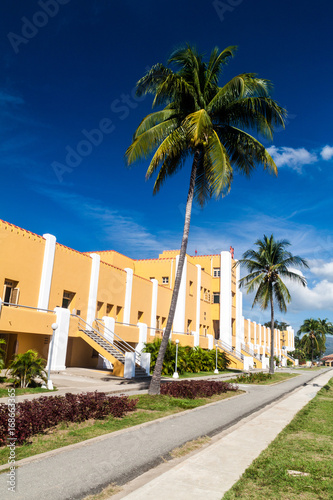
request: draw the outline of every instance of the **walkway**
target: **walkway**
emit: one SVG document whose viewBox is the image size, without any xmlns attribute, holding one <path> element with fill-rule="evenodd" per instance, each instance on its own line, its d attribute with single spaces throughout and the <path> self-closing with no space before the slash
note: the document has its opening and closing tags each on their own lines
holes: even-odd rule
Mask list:
<svg viewBox="0 0 333 500">
<path fill-rule="evenodd" d="M 84 442 L 18 462 L 16 500 L 34 500 L 39 497 L 54 500 L 80 499 L 91 493 L 96 492 L 111 483 L 124 484 L 161 463 L 171 450 L 202 435 L 216 435 L 252 413 L 308 382 L 316 376 L 319 372 L 301 372 L 300 376 L 273 386 L 248 386 L 246 394 L 199 408 L 103 436 Z M 162 483 L 148 484 L 142 488 L 158 488 L 158 495 L 153 492 L 154 498 L 194 498 L 193 493 L 199 485 L 192 481 L 194 476 L 200 478 L 197 469 L 208 470 L 201 457 L 197 462 L 195 475 L 187 471 L 184 476 L 188 482 L 184 484 L 187 496 L 190 487 L 192 495 L 183 497 L 172 492 L 172 483 L 175 479 L 160 478 L 168 483 L 167 496 L 161 497 Z M 209 449 L 212 448 L 212 455 L 203 458 L 210 464 L 209 475 L 215 477 L 214 464 L 220 475 L 221 469 L 220 457 L 222 452 L 224 462 L 227 455 L 225 445 L 220 448 L 215 444 L 201 452 L 210 454 Z M 248 430 L 245 434 L 246 440 L 240 445 L 231 447 L 236 451 L 237 460 L 233 459 L 231 463 L 239 461 L 243 455 L 247 457 L 253 446 Z M 0 490 L 2 499 L 12 498 L 11 492 L 7 492 L 6 474 L 0 474 Z M 205 491 L 205 499 L 216 498 L 207 496 L 206 491 L 211 481 L 206 484 L 203 475 L 201 486 Z M 147 490 L 136 490 L 135 499 L 144 498 L 137 495 L 148 495 Z M 332 370 L 327 370 L 322 376 L 328 379 L 332 376 Z M 261 431 L 255 433 L 254 443 L 259 440 Z M 253 458 L 244 460 L 243 464 L 245 468 Z M 291 397 L 291 401 L 296 397 L 302 390 L 294 393 Z M 268 435 L 263 447 L 272 439 Z M 311 395 L 315 394 L 315 389 L 311 384 Z M 219 484 L 218 490 L 221 499 L 222 491 Z M 236 469 L 235 478 L 241 473 Z M 282 402 L 278 402 L 275 412 Z M 173 474 L 177 474 L 177 466 Z"/>
<path fill-rule="evenodd" d="M 255 416 L 248 417 L 221 434 L 216 441 L 201 451 L 195 453 L 170 469 L 170 464 L 164 464 L 154 470 L 154 475 L 158 477 L 148 479 L 146 474 L 126 485 L 120 494 L 112 496 L 112 500 L 124 499 L 129 500 L 168 500 L 172 498 L 179 500 L 219 500 L 237 481 L 246 469 L 275 438 L 294 417 L 298 411 L 302 409 L 333 376 L 333 371 L 330 370 L 295 392 L 261 411 Z"/>
</svg>

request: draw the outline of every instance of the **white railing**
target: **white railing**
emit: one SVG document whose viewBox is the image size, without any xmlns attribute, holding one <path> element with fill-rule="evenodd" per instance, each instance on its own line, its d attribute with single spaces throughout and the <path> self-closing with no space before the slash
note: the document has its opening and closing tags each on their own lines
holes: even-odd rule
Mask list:
<svg viewBox="0 0 333 500">
<path fill-rule="evenodd" d="M 237 358 L 242 361 L 244 360 L 244 355 L 240 352 L 236 350 L 233 346 L 231 346 L 220 339 L 217 339 L 216 342 L 217 346 L 223 349 L 229 353 L 236 358 Z"/>
<path fill-rule="evenodd" d="M 135 352 L 135 362 L 140 365 L 141 359 L 141 353 L 138 351 L 115 333 L 104 325 L 99 319 L 95 319 L 95 324 L 96 322 L 97 327 L 95 331 L 104 338 L 102 339 L 107 341 L 118 350 L 125 356 L 125 352 Z M 109 334 L 112 339 L 112 336 L 114 340 L 112 343 L 109 338 L 105 337 L 105 332 Z M 99 332 L 99 328 L 103 328 L 103 333 Z M 132 325 L 126 324 L 126 326 L 133 326 L 137 327 L 137 325 Z M 118 344 L 121 343 L 121 345 Z"/>
</svg>

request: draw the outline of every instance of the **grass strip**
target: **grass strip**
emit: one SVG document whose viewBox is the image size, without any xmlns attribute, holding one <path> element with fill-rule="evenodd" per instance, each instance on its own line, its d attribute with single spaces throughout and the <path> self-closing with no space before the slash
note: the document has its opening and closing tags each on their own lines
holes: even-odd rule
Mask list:
<svg viewBox="0 0 333 500">
<path fill-rule="evenodd" d="M 80 423 L 62 423 L 44 433 L 32 437 L 30 443 L 17 446 L 15 450 L 16 454 L 16 461 L 35 455 L 87 440 L 101 435 L 127 428 L 170 415 L 229 398 L 242 393 L 244 391 L 235 391 L 213 396 L 209 398 L 191 399 L 175 398 L 163 395 L 153 396 L 146 394 L 131 396 L 130 399 L 139 399 L 136 411 L 129 413 L 122 418 L 109 417 L 102 420 L 90 420 Z M 0 465 L 8 464 L 8 448 L 0 447 Z"/>
<path fill-rule="evenodd" d="M 28 394 L 42 393 L 51 392 L 56 392 L 57 390 L 58 389 L 53 389 L 52 391 L 48 389 L 44 389 L 40 387 L 30 388 L 17 388 L 9 387 L 7 388 L 0 388 L 0 398 L 8 397 L 8 390 L 13 391 L 11 390 L 15 389 L 15 396 L 18 396 Z"/>
<path fill-rule="evenodd" d="M 256 381 L 252 382 L 252 384 L 259 385 L 269 385 L 281 382 L 282 382 L 299 375 L 296 373 L 281 372 L 277 372 L 273 374 L 272 373 L 272 378 L 266 380 L 260 381 Z M 225 382 L 233 383 L 237 384 L 239 383 L 243 383 L 247 385 L 251 385 L 251 382 L 241 382 L 239 381 L 235 378 L 229 380 L 225 380 Z"/>
<path fill-rule="evenodd" d="M 260 455 L 244 473 L 240 480 L 223 496 L 223 500 L 260 500 L 265 499 L 276 500 L 328 500 L 333 498 L 333 378 L 318 393 L 295 417 L 290 423 Z"/>
</svg>

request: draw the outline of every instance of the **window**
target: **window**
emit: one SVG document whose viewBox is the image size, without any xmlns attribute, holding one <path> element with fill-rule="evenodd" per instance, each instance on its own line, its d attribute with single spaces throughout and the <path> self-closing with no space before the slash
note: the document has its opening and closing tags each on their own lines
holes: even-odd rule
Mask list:
<svg viewBox="0 0 333 500">
<path fill-rule="evenodd" d="M 156 278 L 155 277 L 151 277 L 148 279 L 152 280 Z"/>
<path fill-rule="evenodd" d="M 156 316 L 156 329 L 160 329 L 160 316 Z"/>
<path fill-rule="evenodd" d="M 12 304 L 18 304 L 19 290 L 18 286 L 18 282 L 16 281 L 5 279 L 4 285 L 3 298 L 5 305 Z"/>
<path fill-rule="evenodd" d="M 162 283 L 165 284 L 169 284 L 169 277 L 162 277 Z"/>
<path fill-rule="evenodd" d="M 143 313 L 142 311 L 138 311 L 137 320 L 138 322 L 142 322 L 143 320 Z"/>
<path fill-rule="evenodd" d="M 75 295 L 75 293 L 67 291 L 64 291 L 63 294 L 62 304 L 62 308 L 69 309 L 70 304 L 71 305 Z"/>
<path fill-rule="evenodd" d="M 189 294 L 193 296 L 193 281 L 189 281 Z"/>
<path fill-rule="evenodd" d="M 214 268 L 213 271 L 213 277 L 220 277 L 220 268 Z"/>
<path fill-rule="evenodd" d="M 104 304 L 103 302 L 99 302 L 98 300 L 97 305 L 97 315 L 98 317 L 101 313 L 102 315 L 102 309 Z"/>
<path fill-rule="evenodd" d="M 192 320 L 188 320 L 187 323 L 187 333 L 190 333 L 191 330 Z"/>
<path fill-rule="evenodd" d="M 106 315 L 109 316 L 111 315 L 113 310 L 114 306 L 113 304 L 107 304 L 106 307 Z"/>
<path fill-rule="evenodd" d="M 220 293 L 218 292 L 213 292 L 213 303 L 215 304 L 219 304 L 220 302 Z"/>
<path fill-rule="evenodd" d="M 120 321 L 121 317 L 122 306 L 121 308 L 121 306 L 117 306 L 116 309 L 116 321 Z"/>
</svg>

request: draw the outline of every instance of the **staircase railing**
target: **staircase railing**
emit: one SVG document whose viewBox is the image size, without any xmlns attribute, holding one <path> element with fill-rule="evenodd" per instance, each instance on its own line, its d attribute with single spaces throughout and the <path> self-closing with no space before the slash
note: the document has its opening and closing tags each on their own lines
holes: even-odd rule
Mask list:
<svg viewBox="0 0 333 500">
<path fill-rule="evenodd" d="M 139 365 L 141 364 L 141 353 L 132 346 L 125 341 L 114 332 L 105 326 L 99 319 L 95 319 L 95 323 L 97 327 L 96 331 L 103 337 L 103 340 L 107 340 L 109 342 L 113 345 L 108 338 L 106 338 L 104 334 L 106 332 L 113 336 L 114 340 L 117 344 L 114 343 L 115 348 L 116 348 L 122 352 L 125 357 L 125 352 L 130 352 L 135 353 L 135 363 Z M 102 328 L 104 333 L 102 333 L 98 329 Z M 121 343 L 121 345 L 118 344 Z"/>
<path fill-rule="evenodd" d="M 87 334 L 89 336 L 87 332 L 92 332 L 96 334 L 102 341 L 105 341 L 110 344 L 110 346 L 120 353 L 125 359 L 125 352 L 117 346 L 113 344 L 110 340 L 106 338 L 96 329 L 91 325 L 89 324 L 79 316 L 75 314 L 70 315 L 78 318 L 78 329 L 83 332 Z"/>
<path fill-rule="evenodd" d="M 236 350 L 233 346 L 231 346 L 220 339 L 217 339 L 216 342 L 218 347 L 219 347 L 226 351 L 231 355 L 241 361 L 245 360 L 244 359 L 244 355 L 240 352 Z"/>
<path fill-rule="evenodd" d="M 241 344 L 241 349 L 251 356 L 256 358 L 256 359 L 260 361 L 260 355 L 256 353 L 249 347 L 242 343 Z"/>
</svg>

